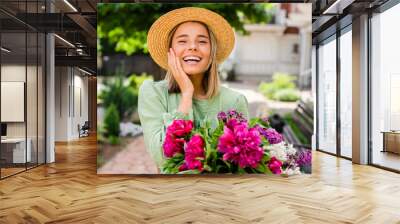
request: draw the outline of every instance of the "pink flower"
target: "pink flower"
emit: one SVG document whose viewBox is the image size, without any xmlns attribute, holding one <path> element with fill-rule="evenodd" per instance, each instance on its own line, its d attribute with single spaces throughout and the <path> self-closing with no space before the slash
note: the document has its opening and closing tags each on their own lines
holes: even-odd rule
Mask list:
<svg viewBox="0 0 400 224">
<path fill-rule="evenodd" d="M 234 127 L 240 124 L 240 120 L 239 122 L 238 120 L 234 118 L 229 120 L 228 120 L 226 124 L 227 127 L 232 130 L 234 129 Z"/>
<path fill-rule="evenodd" d="M 172 124 L 168 126 L 167 130 L 167 134 L 172 135 L 175 137 L 184 137 L 190 133 L 192 131 L 193 127 L 193 122 L 190 120 L 181 120 L 177 119 L 179 120 L 174 120 Z"/>
<path fill-rule="evenodd" d="M 179 172 L 183 171 L 188 170 L 188 168 L 186 164 L 187 163 L 183 163 L 179 168 Z"/>
<path fill-rule="evenodd" d="M 283 141 L 283 136 L 274 129 L 272 128 L 268 128 L 268 129 L 257 126 L 258 129 L 260 133 L 261 134 L 267 139 L 270 144 L 277 144 Z"/>
<path fill-rule="evenodd" d="M 269 128 L 265 130 L 264 130 L 263 134 L 270 144 L 277 144 L 283 141 L 283 138 L 281 134 L 274 129 L 273 128 Z"/>
<path fill-rule="evenodd" d="M 203 167 L 202 160 L 204 160 L 205 155 L 204 154 L 204 142 L 203 138 L 199 135 L 195 134 L 186 145 L 185 150 L 185 160 L 184 164 L 178 169 L 186 170 L 186 169 L 190 170 L 197 169 L 201 171 L 202 171 Z"/>
<path fill-rule="evenodd" d="M 173 136 L 169 134 L 168 133 L 163 144 L 164 155 L 168 158 L 174 157 L 173 156 L 177 153 L 182 153 L 183 151 L 185 140 L 182 138 L 176 138 Z"/>
<path fill-rule="evenodd" d="M 268 163 L 268 167 L 272 172 L 274 174 L 281 174 L 282 172 L 281 168 L 282 164 L 282 162 L 277 159 L 275 158 L 277 157 L 272 157 Z"/>
<path fill-rule="evenodd" d="M 232 118 L 224 128 L 224 132 L 218 141 L 218 151 L 223 153 L 223 160 L 232 162 L 239 165 L 242 168 L 249 167 L 256 168 L 262 158 L 264 153 L 262 148 L 260 147 L 261 139 L 258 131 L 254 128 L 248 128 L 247 123 L 243 122 L 238 122 Z"/>
</svg>

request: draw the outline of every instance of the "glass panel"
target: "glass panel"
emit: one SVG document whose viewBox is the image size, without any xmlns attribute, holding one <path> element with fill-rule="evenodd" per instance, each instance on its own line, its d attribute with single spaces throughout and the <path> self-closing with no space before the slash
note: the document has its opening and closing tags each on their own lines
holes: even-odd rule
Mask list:
<svg viewBox="0 0 400 224">
<path fill-rule="evenodd" d="M 317 101 L 316 96 L 317 98 L 316 90 L 316 86 L 317 64 L 317 52 L 316 47 L 314 44 L 312 47 L 312 66 L 311 64 L 312 72 L 312 88 L 314 107 L 313 105 L 314 113 L 313 115 L 314 119 L 313 126 L 312 145 L 312 150 L 315 150 L 316 148 L 316 131 L 317 129 L 316 114 L 319 112 L 316 110 L 317 106 Z"/>
<path fill-rule="evenodd" d="M 37 32 L 38 31 L 20 21 L 39 19 L 35 14 L 44 12 L 45 8 L 45 1 L 6 0 L 0 2 L 0 7 L 6 11 L 0 12 L 1 50 L 1 84 L 2 90 L 1 105 L 0 109 L 2 114 L 2 144 L 0 144 L 0 176 L 3 178 L 10 175 L 45 162 L 45 76 L 44 72 L 45 58 L 45 35 Z M 31 21 L 34 25 L 36 21 Z M 7 100 L 3 100 L 6 96 Z"/>
<path fill-rule="evenodd" d="M 380 14 L 374 16 L 371 21 L 372 23 L 372 72 L 371 89 L 372 95 L 371 99 L 372 133 L 372 163 L 394 169 L 400 170 L 400 107 L 399 103 L 400 87 L 400 63 L 397 55 L 400 50 L 400 44 L 398 41 L 400 38 L 400 33 L 393 27 L 398 27 L 397 23 L 400 21 L 400 5 L 397 5 L 392 8 Z"/>
<path fill-rule="evenodd" d="M 1 66 L 1 119 L 3 130 L 1 144 L 2 174 L 2 178 L 24 170 L 26 165 L 26 161 L 30 161 L 31 155 L 29 144 L 26 144 L 26 126 L 25 113 L 26 81 L 26 32 L 7 32 L 2 29 L 1 40 L 2 49 Z M 6 17 L 4 14 L 2 18 Z"/>
<path fill-rule="evenodd" d="M 341 131 L 341 145 L 340 149 L 341 151 L 341 155 L 347 157 L 352 158 L 352 34 L 351 30 L 340 37 L 340 70 L 341 68 L 340 77 L 340 109 Z"/>
<path fill-rule="evenodd" d="M 335 39 L 325 44 L 320 46 L 318 50 L 318 61 L 319 65 L 318 78 L 318 96 L 319 104 L 318 109 L 319 117 L 318 115 L 319 120 L 318 124 L 319 128 L 318 139 L 318 144 L 319 149 L 336 154 L 336 43 Z"/>
<path fill-rule="evenodd" d="M 30 162 L 27 163 L 28 168 L 32 167 L 37 166 L 38 154 L 38 140 L 37 136 L 38 130 L 38 76 L 38 66 L 37 68 L 38 60 L 38 34 L 35 30 L 27 29 L 27 52 L 28 56 L 27 67 L 27 109 L 27 141 L 29 145 L 31 151 L 31 155 Z M 31 1 L 27 2 L 27 6 L 26 10 L 27 14 L 27 21 L 33 24 L 37 24 L 38 17 L 34 15 L 36 15 L 39 10 L 38 8 L 39 6 L 37 1 Z"/>
<path fill-rule="evenodd" d="M 27 134 L 28 150 L 30 147 L 30 157 L 31 157 L 28 161 L 28 168 L 32 167 L 37 165 L 37 161 L 38 153 L 37 155 L 38 145 L 37 141 L 38 123 L 38 118 L 37 120 L 38 110 L 37 106 L 38 100 L 38 92 L 37 84 L 38 76 L 37 78 L 38 70 L 37 65 L 38 61 L 37 50 L 38 42 L 37 32 L 28 32 L 27 34 L 28 42 L 27 40 L 28 46 L 27 45 L 28 50 L 27 75 L 27 109 Z"/>
<path fill-rule="evenodd" d="M 45 163 L 45 56 L 46 58 L 45 49 L 45 35 L 40 33 L 38 36 L 39 40 L 38 51 L 38 61 L 39 59 L 38 68 L 38 163 L 41 164 Z"/>
</svg>

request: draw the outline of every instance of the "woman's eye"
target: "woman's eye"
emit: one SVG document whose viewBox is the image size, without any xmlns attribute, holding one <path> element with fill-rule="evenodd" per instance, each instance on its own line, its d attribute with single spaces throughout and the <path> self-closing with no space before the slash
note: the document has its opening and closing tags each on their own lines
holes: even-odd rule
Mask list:
<svg viewBox="0 0 400 224">
<path fill-rule="evenodd" d="M 186 43 L 186 41 L 180 40 L 182 41 L 178 41 L 178 43 Z"/>
<path fill-rule="evenodd" d="M 208 42 L 206 41 L 200 41 L 200 43 L 205 44 Z"/>
</svg>

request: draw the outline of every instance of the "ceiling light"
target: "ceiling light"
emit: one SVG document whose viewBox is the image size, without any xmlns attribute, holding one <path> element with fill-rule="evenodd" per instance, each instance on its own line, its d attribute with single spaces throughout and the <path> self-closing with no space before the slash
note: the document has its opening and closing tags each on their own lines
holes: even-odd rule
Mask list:
<svg viewBox="0 0 400 224">
<path fill-rule="evenodd" d="M 78 67 L 78 71 L 79 70 L 84 73 L 90 76 L 93 75 L 87 71 L 82 69 Z"/>
<path fill-rule="evenodd" d="M 67 1 L 69 0 L 64 0 L 64 1 L 74 12 L 78 12 L 78 10 L 69 2 Z"/>
<path fill-rule="evenodd" d="M 74 48 L 75 48 L 75 45 L 74 45 L 65 39 L 60 36 L 56 34 L 53 35 L 68 45 Z"/>
<path fill-rule="evenodd" d="M 1 49 L 0 47 L 1 51 L 3 51 L 7 53 L 10 53 L 12 51 L 4 47 L 1 47 Z"/>
<path fill-rule="evenodd" d="M 337 0 L 327 8 L 322 14 L 342 14 L 344 9 L 353 3 L 356 0 Z"/>
</svg>

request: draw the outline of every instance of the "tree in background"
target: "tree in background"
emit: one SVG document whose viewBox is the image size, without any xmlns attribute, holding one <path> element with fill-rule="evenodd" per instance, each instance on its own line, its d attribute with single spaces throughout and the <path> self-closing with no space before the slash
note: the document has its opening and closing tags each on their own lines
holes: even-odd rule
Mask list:
<svg viewBox="0 0 400 224">
<path fill-rule="evenodd" d="M 128 3 L 110 4 L 100 3 L 98 6 L 98 24 L 97 28 L 98 42 L 98 51 L 101 53 L 109 53 L 120 52 L 129 55 L 140 53 L 149 54 L 146 43 L 147 33 L 154 21 L 167 12 L 177 8 L 193 6 L 206 8 L 216 12 L 225 18 L 238 33 L 243 34 L 248 34 L 244 28 L 244 24 L 251 23 L 270 23 L 273 18 L 273 13 L 275 5 L 268 3 L 264 3 L 250 4 L 246 3 L 242 4 L 227 3 L 221 4 L 212 3 L 190 4 L 132 4 Z"/>
<path fill-rule="evenodd" d="M 119 117 L 122 120 L 129 119 L 131 115 L 135 112 L 137 105 L 138 98 L 137 95 L 137 91 L 130 86 L 129 83 L 124 83 L 124 78 L 122 75 L 118 75 L 114 79 L 106 80 L 103 83 L 105 87 L 99 94 L 98 97 L 103 106 L 108 109 L 112 104 L 116 107 Z"/>
<path fill-rule="evenodd" d="M 118 139 L 119 138 L 120 126 L 120 119 L 116 106 L 113 104 L 111 104 L 107 109 L 104 120 L 104 127 L 105 133 L 103 134 L 109 138 L 110 142 L 114 142 L 111 144 L 118 142 L 118 141 L 113 140 L 116 138 Z"/>
</svg>

